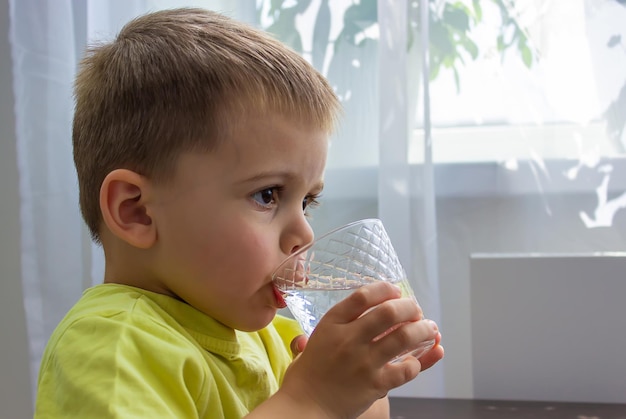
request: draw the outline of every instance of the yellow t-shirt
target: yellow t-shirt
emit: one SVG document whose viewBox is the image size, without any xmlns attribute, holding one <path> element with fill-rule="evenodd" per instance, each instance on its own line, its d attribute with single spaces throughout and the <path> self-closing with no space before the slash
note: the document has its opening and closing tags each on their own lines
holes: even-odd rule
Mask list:
<svg viewBox="0 0 626 419">
<path fill-rule="evenodd" d="M 279 316 L 266 328 L 254 333 L 244 333 L 228 328 L 190 306 L 173 298 L 132 287 L 114 284 L 102 284 L 87 290 L 54 331 L 44 352 L 39 375 L 35 418 L 240 418 L 277 391 L 287 367 L 292 359 L 288 343 L 301 332 L 294 321 Z"/>
</svg>

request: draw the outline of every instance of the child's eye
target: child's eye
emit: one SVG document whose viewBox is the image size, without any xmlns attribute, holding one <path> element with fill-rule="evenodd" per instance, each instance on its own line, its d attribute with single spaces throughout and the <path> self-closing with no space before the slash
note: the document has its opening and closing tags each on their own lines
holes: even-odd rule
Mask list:
<svg viewBox="0 0 626 419">
<path fill-rule="evenodd" d="M 259 191 L 253 194 L 252 198 L 255 202 L 264 207 L 267 208 L 276 203 L 278 188 L 276 187 L 270 187 L 272 188 L 267 188 Z"/>
<path fill-rule="evenodd" d="M 319 201 L 318 200 L 319 196 L 317 195 L 309 195 L 304 198 L 302 202 L 302 208 L 306 215 L 307 214 L 307 210 L 310 209 L 317 207 L 319 205 Z"/>
</svg>

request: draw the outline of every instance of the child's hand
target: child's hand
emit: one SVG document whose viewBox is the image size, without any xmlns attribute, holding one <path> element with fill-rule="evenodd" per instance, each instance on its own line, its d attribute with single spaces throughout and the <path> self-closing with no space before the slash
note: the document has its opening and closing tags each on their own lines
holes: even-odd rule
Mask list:
<svg viewBox="0 0 626 419">
<path fill-rule="evenodd" d="M 408 357 L 401 362 L 389 364 L 390 360 L 400 353 L 418 346 L 421 342 L 433 339 L 438 343 L 440 339 L 436 324 L 429 320 L 418 321 L 423 313 L 413 300 L 400 298 L 400 290 L 387 283 L 382 282 L 360 288 L 349 297 L 331 309 L 320 322 L 307 343 L 305 336 L 297 337 L 292 343 L 293 355 L 299 355 L 287 372 L 281 390 L 303 406 L 314 405 L 330 417 L 356 417 L 378 399 L 385 396 L 388 391 L 415 378 L 420 371 L 431 366 L 443 356 L 443 349 L 438 344 L 420 359 Z M 375 339 L 394 326 L 398 328 L 379 339 Z"/>
<path fill-rule="evenodd" d="M 435 345 L 429 351 L 418 358 L 421 365 L 421 372 L 429 368 L 444 357 L 444 348 L 440 344 L 441 338 L 441 334 L 437 333 L 435 340 Z M 299 335 L 291 341 L 291 349 L 294 359 L 302 353 L 308 341 L 308 337 L 305 335 Z"/>
<path fill-rule="evenodd" d="M 440 344 L 441 339 L 441 335 L 438 331 L 435 340 L 435 345 L 430 350 L 419 357 L 419 359 L 421 366 L 421 372 L 429 368 L 444 357 L 444 348 Z"/>
<path fill-rule="evenodd" d="M 306 346 L 308 341 L 308 337 L 305 335 L 299 335 L 292 340 L 290 346 L 292 353 L 294 359 L 298 357 L 303 351 Z"/>
</svg>

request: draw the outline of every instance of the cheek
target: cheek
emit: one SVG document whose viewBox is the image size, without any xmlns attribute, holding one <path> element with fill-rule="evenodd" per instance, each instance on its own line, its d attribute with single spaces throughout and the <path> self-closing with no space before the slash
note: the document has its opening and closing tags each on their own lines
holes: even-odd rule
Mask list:
<svg viewBox="0 0 626 419">
<path fill-rule="evenodd" d="M 161 261 L 180 274 L 185 273 L 188 275 L 195 272 L 196 276 L 203 268 L 202 266 L 211 247 L 209 240 L 211 232 L 205 224 L 205 220 L 195 218 L 197 214 L 193 214 L 183 211 L 170 211 L 162 218 L 157 230 L 158 239 L 162 246 L 159 257 Z"/>
<path fill-rule="evenodd" d="M 234 227 L 231 232 L 224 232 L 220 235 L 221 239 L 211 241 L 212 245 L 210 249 L 211 254 L 210 258 L 212 263 L 215 264 L 214 269 L 220 271 L 224 269 L 228 271 L 223 274 L 229 275 L 229 281 L 233 281 L 241 283 L 248 282 L 252 284 L 265 281 L 267 277 L 271 274 L 272 264 L 271 242 L 267 239 L 267 234 L 255 234 L 249 230 L 241 230 L 237 231 Z"/>
<path fill-rule="evenodd" d="M 214 231 L 215 219 L 219 219 L 219 214 L 215 214 L 214 209 L 202 200 L 206 198 L 200 193 L 189 193 L 182 202 L 166 207 L 158 214 L 160 223 L 157 227 L 162 236 L 163 242 L 167 243 L 175 253 L 184 252 L 200 252 L 205 251 L 201 248 L 208 246 L 210 237 L 216 233 Z"/>
<path fill-rule="evenodd" d="M 195 221 L 192 217 L 183 214 L 176 221 L 169 223 L 165 229 L 162 229 L 162 238 L 164 242 L 168 243 L 172 251 L 177 252 L 192 252 L 197 249 L 197 251 L 202 251 L 201 247 L 206 245 L 209 233 L 204 225 L 200 222 Z"/>
</svg>

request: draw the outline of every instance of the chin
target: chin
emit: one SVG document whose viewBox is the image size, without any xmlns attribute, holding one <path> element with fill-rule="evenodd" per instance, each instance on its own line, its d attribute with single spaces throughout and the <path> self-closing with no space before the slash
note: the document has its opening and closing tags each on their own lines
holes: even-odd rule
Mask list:
<svg viewBox="0 0 626 419">
<path fill-rule="evenodd" d="M 264 328 L 269 325 L 277 314 L 277 309 L 273 308 L 267 308 L 261 315 L 261 313 L 250 321 L 246 321 L 239 324 L 234 329 L 244 332 L 255 332 L 260 330 Z"/>
</svg>

